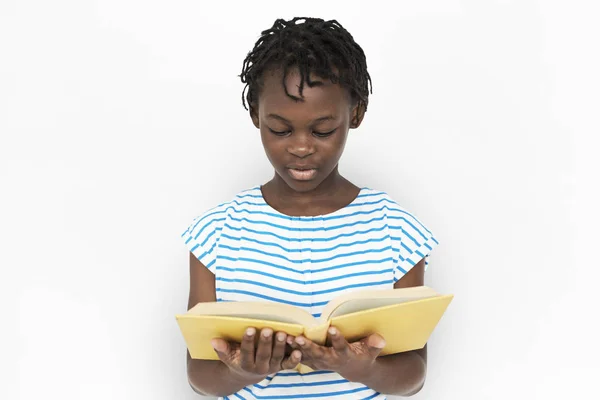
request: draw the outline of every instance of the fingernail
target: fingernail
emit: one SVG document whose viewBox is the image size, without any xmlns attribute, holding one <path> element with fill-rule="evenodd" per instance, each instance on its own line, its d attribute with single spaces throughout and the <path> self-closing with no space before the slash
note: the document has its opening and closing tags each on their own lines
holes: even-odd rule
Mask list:
<svg viewBox="0 0 600 400">
<path fill-rule="evenodd" d="M 270 329 L 264 329 L 262 332 L 263 337 L 265 338 L 269 338 L 271 336 L 272 332 Z"/>
<path fill-rule="evenodd" d="M 379 349 L 383 349 L 384 348 L 386 344 L 384 340 L 380 341 L 379 341 L 375 344 L 374 348 L 375 347 Z"/>
<path fill-rule="evenodd" d="M 277 339 L 279 342 L 283 342 L 286 338 L 286 334 L 282 332 L 281 332 L 277 334 Z"/>
<path fill-rule="evenodd" d="M 329 331 L 328 329 L 330 335 L 336 335 L 337 333 L 337 332 L 336 328 L 332 327 L 330 329 L 329 327 Z"/>
<path fill-rule="evenodd" d="M 294 341 L 293 337 L 289 336 L 288 335 L 286 342 L 287 340 L 287 344 L 292 345 L 293 343 L 293 339 Z"/>
<path fill-rule="evenodd" d="M 303 344 L 304 346 L 305 342 L 303 338 L 299 337 L 296 338 L 296 343 L 302 346 Z"/>
<path fill-rule="evenodd" d="M 246 333 L 247 336 L 253 336 L 255 334 L 256 330 L 253 328 L 247 328 Z"/>
<path fill-rule="evenodd" d="M 212 347 L 216 350 L 217 350 L 217 341 L 214 339 L 212 339 L 211 342 Z"/>
<path fill-rule="evenodd" d="M 292 354 L 292 356 L 296 361 L 300 361 L 302 357 L 302 353 L 298 351 L 294 351 Z"/>
</svg>

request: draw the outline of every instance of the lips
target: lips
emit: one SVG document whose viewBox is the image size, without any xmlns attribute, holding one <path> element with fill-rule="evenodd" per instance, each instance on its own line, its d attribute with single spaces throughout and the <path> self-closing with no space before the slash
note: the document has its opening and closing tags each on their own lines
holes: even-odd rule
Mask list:
<svg viewBox="0 0 600 400">
<path fill-rule="evenodd" d="M 317 169 L 317 167 L 313 165 L 307 164 L 292 164 L 287 166 L 286 167 L 286 168 L 290 169 L 301 170 L 299 171 L 308 170 Z"/>
<path fill-rule="evenodd" d="M 287 166 L 288 173 L 293 179 L 301 181 L 306 181 L 311 180 L 315 176 L 317 172 L 317 168 L 312 165 L 303 164 L 301 165 L 296 164 Z"/>
</svg>

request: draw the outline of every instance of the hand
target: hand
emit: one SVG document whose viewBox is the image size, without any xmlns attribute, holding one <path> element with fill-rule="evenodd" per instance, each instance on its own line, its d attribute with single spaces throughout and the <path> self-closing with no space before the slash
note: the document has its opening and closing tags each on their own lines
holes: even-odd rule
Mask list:
<svg viewBox="0 0 600 400">
<path fill-rule="evenodd" d="M 328 337 L 333 347 L 320 346 L 302 336 L 297 336 L 294 341 L 288 339 L 288 343 L 291 344 L 292 348 L 301 350 L 302 354 L 302 363 L 310 367 L 315 370 L 328 370 L 336 372 L 350 381 L 358 381 L 366 375 L 380 353 L 385 346 L 385 341 L 379 334 L 373 334 L 361 340 L 352 343 L 348 343 L 342 334 L 334 327 L 330 327 L 328 333 Z"/>
<path fill-rule="evenodd" d="M 300 351 L 296 350 L 292 351 L 289 357 L 285 357 L 286 343 L 288 336 L 285 332 L 278 332 L 274 335 L 272 329 L 266 328 L 262 329 L 256 348 L 255 347 L 255 335 L 257 333 L 255 328 L 247 328 L 241 343 L 230 343 L 222 339 L 213 339 L 211 342 L 221 361 L 226 364 L 233 373 L 243 379 L 254 382 L 258 382 L 266 377 L 267 375 L 272 374 L 284 369 L 292 369 L 296 367 L 300 361 L 302 356 Z M 273 336 L 275 336 L 275 342 L 273 345 Z M 293 340 L 293 336 L 288 337 Z"/>
</svg>

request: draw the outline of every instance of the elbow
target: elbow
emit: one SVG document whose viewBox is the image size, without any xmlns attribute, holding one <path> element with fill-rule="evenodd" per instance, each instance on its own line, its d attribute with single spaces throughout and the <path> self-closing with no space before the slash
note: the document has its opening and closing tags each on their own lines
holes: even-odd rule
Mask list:
<svg viewBox="0 0 600 400">
<path fill-rule="evenodd" d="M 214 375 L 211 370 L 214 366 L 215 363 L 210 363 L 214 365 L 207 371 L 206 369 L 198 368 L 198 365 L 193 365 L 192 360 L 188 360 L 187 371 L 188 382 L 192 390 L 197 394 L 202 396 L 225 397 L 233 394 L 229 388 L 226 388 L 213 378 Z"/>
<path fill-rule="evenodd" d="M 202 396 L 221 397 L 225 397 L 234 394 L 228 391 L 214 391 L 204 390 L 194 385 L 191 380 L 188 380 L 189 384 L 192 390 L 197 394 Z"/>
<path fill-rule="evenodd" d="M 188 359 L 187 366 L 187 373 L 188 383 L 191 389 L 197 394 L 203 396 L 221 396 L 216 393 L 211 393 L 210 390 L 206 390 L 200 382 L 198 382 L 198 373 L 199 371 L 193 367 L 192 359 Z"/>
<path fill-rule="evenodd" d="M 415 395 L 421 391 L 424 386 L 424 380 L 417 388 L 411 391 L 404 395 L 404 397 L 410 397 Z"/>
<path fill-rule="evenodd" d="M 420 384 L 411 387 L 399 392 L 393 393 L 389 393 L 387 394 L 397 396 L 404 397 L 411 397 L 415 395 L 421 391 L 424 386 L 424 379 L 422 379 Z"/>
<path fill-rule="evenodd" d="M 194 382 L 193 377 L 188 373 L 188 382 L 192 390 L 197 394 L 202 396 L 223 397 L 229 396 L 233 394 L 229 391 L 220 390 L 217 388 L 213 388 L 213 390 L 209 389 L 205 387 L 200 387 L 204 385 L 202 385 Z"/>
<path fill-rule="evenodd" d="M 408 373 L 398 377 L 398 387 L 403 387 L 400 393 L 395 393 L 395 395 L 403 397 L 410 397 L 415 395 L 421 391 L 425 384 L 427 372 L 427 363 L 421 356 L 417 355 L 414 362 L 411 366 Z"/>
<path fill-rule="evenodd" d="M 189 378 L 188 381 L 188 382 L 192 390 L 197 394 L 204 396 L 210 396 L 211 394 L 205 392 L 195 386 Z"/>
<path fill-rule="evenodd" d="M 414 380 L 415 384 L 411 390 L 409 390 L 405 397 L 413 396 L 418 393 L 422 390 L 425 384 L 427 372 L 427 364 L 425 360 L 420 356 L 419 357 L 420 361 L 419 366 L 416 370 Z"/>
<path fill-rule="evenodd" d="M 214 396 L 215 394 L 208 393 L 207 391 L 199 387 L 200 386 L 196 383 L 194 381 L 195 374 L 192 372 L 193 370 L 191 367 L 189 362 L 188 361 L 187 369 L 187 373 L 188 383 L 192 390 L 197 394 L 204 396 Z"/>
</svg>

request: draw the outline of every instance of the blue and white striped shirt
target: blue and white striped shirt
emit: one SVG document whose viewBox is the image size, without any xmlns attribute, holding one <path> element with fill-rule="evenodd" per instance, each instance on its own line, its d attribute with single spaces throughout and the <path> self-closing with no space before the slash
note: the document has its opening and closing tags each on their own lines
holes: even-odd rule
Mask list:
<svg viewBox="0 0 600 400">
<path fill-rule="evenodd" d="M 220 205 L 196 218 L 182 235 L 189 250 L 215 275 L 217 301 L 267 301 L 288 304 L 301 308 L 318 317 L 327 303 L 334 298 L 345 293 L 363 289 L 389 289 L 420 260 L 428 255 L 438 242 L 430 231 L 410 213 L 401 207 L 385 193 L 363 187 L 355 200 L 344 208 L 326 215 L 294 217 L 282 214 L 265 202 L 259 186 L 239 194 L 231 201 Z M 234 399 L 304 399 L 315 398 L 338 399 L 385 399 L 385 396 L 359 383 L 350 382 L 333 372 L 319 370 L 304 375 L 294 371 L 282 371 L 225 398 Z"/>
</svg>

